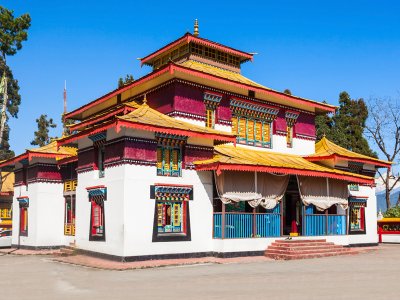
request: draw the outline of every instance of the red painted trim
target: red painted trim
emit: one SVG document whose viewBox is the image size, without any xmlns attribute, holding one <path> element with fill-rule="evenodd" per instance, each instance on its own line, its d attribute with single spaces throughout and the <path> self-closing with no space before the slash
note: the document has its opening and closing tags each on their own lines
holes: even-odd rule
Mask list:
<svg viewBox="0 0 400 300">
<path fill-rule="evenodd" d="M 78 161 L 78 157 L 76 156 L 70 156 L 72 157 L 68 157 L 58 160 L 57 164 L 60 165 L 62 165 Z"/>
<path fill-rule="evenodd" d="M 10 196 L 14 195 L 14 192 L 0 192 L 0 196 Z"/>
<path fill-rule="evenodd" d="M 86 190 L 90 190 L 97 189 L 105 188 L 105 186 L 103 185 L 100 185 L 96 186 L 86 187 Z"/>
<path fill-rule="evenodd" d="M 167 72 L 171 74 L 176 70 L 182 70 L 195 76 L 201 74 L 200 77 L 231 85 L 237 87 L 245 89 L 249 89 L 270 95 L 270 94 L 277 95 L 281 98 L 286 100 L 290 100 L 302 105 L 306 105 L 317 108 L 327 112 L 335 112 L 335 108 L 322 103 L 318 103 L 305 99 L 269 89 L 265 89 L 249 85 L 243 84 L 238 82 L 213 75 L 174 64 L 171 61 L 170 63 L 155 71 L 137 80 L 130 84 L 115 90 L 103 96 L 84 105 L 77 109 L 66 114 L 64 118 L 72 118 L 78 114 L 115 96 L 131 88 L 139 85 Z"/>
<path fill-rule="evenodd" d="M 306 157 L 302 157 L 305 159 L 309 161 L 317 161 L 329 159 L 343 159 L 356 162 L 371 164 L 375 166 L 387 167 L 391 168 L 391 163 L 385 163 L 373 160 L 374 159 L 360 158 L 352 158 L 352 157 L 335 154 L 331 154 L 333 155 L 322 156 L 318 156 L 312 157 L 313 156 Z"/>
<path fill-rule="evenodd" d="M 115 122 L 114 120 L 111 122 L 109 122 L 102 125 L 94 129 L 88 129 L 80 132 L 74 135 L 69 136 L 61 139 L 57 141 L 57 146 L 60 147 L 60 146 L 72 143 L 77 140 L 84 137 L 107 130 L 108 129 L 115 126 Z"/>
<path fill-rule="evenodd" d="M 81 122 L 77 124 L 75 124 L 69 127 L 70 130 L 72 131 L 77 130 L 85 126 L 91 125 L 102 121 L 122 112 L 125 114 L 134 110 L 136 109 L 126 106 L 121 107 L 121 108 L 114 110 L 107 114 L 93 119 L 91 120 Z"/>
<path fill-rule="evenodd" d="M 369 196 L 357 196 L 349 194 L 351 195 L 349 196 L 350 198 L 361 199 L 369 199 Z"/>
<path fill-rule="evenodd" d="M 298 175 L 310 176 L 317 177 L 326 177 L 334 179 L 345 180 L 350 182 L 370 184 L 374 184 L 374 178 L 368 179 L 359 178 L 348 175 L 343 175 L 326 172 L 315 171 L 286 168 L 262 166 L 240 165 L 227 164 L 219 163 L 212 163 L 214 164 L 203 165 L 205 166 L 196 165 L 195 169 L 198 171 L 203 171 L 216 170 L 219 175 L 223 170 L 238 171 L 251 171 L 279 173 L 283 174 Z"/>
<path fill-rule="evenodd" d="M 28 159 L 28 153 L 25 153 L 5 161 L 1 163 L 0 164 L 0 168 L 6 166 L 14 165 L 16 163 L 22 160 L 27 159 Z"/>
<path fill-rule="evenodd" d="M 27 196 L 21 196 L 16 198 L 18 199 L 16 200 L 23 199 L 29 199 L 29 197 Z"/>
<path fill-rule="evenodd" d="M 171 186 L 175 187 L 173 186 L 180 187 L 188 187 L 193 188 L 193 185 L 189 185 L 177 184 L 172 184 L 158 183 L 154 183 L 154 186 Z"/>
<path fill-rule="evenodd" d="M 318 103 L 311 100 L 304 99 L 299 97 L 293 96 L 280 92 L 268 89 L 257 87 L 250 85 L 238 82 L 214 75 L 207 73 L 195 70 L 175 64 L 171 62 L 171 66 L 173 70 L 185 72 L 194 76 L 198 76 L 207 79 L 226 84 L 245 89 L 251 89 L 257 92 L 260 92 L 269 95 L 273 95 L 278 96 L 283 99 L 293 101 L 301 105 L 305 105 L 313 107 L 318 108 L 327 112 L 335 112 L 335 107 L 328 106 L 322 103 Z"/>
<path fill-rule="evenodd" d="M 121 127 L 121 126 L 129 128 L 133 128 L 151 131 L 156 132 L 160 132 L 170 134 L 174 134 L 192 137 L 209 138 L 215 140 L 229 142 L 235 142 L 237 137 L 233 136 L 226 136 L 221 134 L 201 133 L 193 131 L 179 129 L 175 129 L 163 127 L 152 125 L 148 125 L 136 123 L 132 123 L 128 121 L 124 121 L 119 119 L 117 122 L 117 127 Z"/>
<path fill-rule="evenodd" d="M 84 105 L 79 108 L 68 113 L 65 116 L 66 119 L 71 118 L 84 111 L 109 99 L 130 89 L 131 88 L 148 81 L 169 71 L 170 71 L 168 63 L 167 65 L 160 69 L 156 71 L 144 76 L 137 80 L 127 85 L 115 90 L 103 96 Z"/>
<path fill-rule="evenodd" d="M 194 36 L 187 32 L 185 35 L 170 43 L 165 46 L 141 59 L 141 65 L 146 64 L 150 60 L 164 52 L 169 50 L 175 47 L 180 44 L 189 43 L 193 41 L 202 44 L 215 48 L 219 50 L 223 51 L 240 56 L 246 60 L 253 60 L 253 55 L 239 50 L 234 49 L 230 47 L 201 38 Z"/>
</svg>

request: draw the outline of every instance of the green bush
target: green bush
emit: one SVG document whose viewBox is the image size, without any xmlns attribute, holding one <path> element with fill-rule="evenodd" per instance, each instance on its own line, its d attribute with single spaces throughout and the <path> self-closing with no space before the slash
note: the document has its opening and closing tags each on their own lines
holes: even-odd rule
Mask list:
<svg viewBox="0 0 400 300">
<path fill-rule="evenodd" d="M 389 209 L 383 214 L 385 218 L 400 218 L 400 206 L 396 206 L 394 207 L 393 207 Z"/>
</svg>

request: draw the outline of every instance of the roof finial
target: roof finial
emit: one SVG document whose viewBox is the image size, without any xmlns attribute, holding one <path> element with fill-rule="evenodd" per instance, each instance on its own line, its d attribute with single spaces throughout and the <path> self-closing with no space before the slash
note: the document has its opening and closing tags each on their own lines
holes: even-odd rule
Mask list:
<svg viewBox="0 0 400 300">
<path fill-rule="evenodd" d="M 194 36 L 197 36 L 195 37 L 199 36 L 199 32 L 198 19 L 195 19 L 194 28 Z"/>
<path fill-rule="evenodd" d="M 145 93 L 144 95 L 143 104 L 146 105 L 147 105 L 147 97 Z"/>
</svg>

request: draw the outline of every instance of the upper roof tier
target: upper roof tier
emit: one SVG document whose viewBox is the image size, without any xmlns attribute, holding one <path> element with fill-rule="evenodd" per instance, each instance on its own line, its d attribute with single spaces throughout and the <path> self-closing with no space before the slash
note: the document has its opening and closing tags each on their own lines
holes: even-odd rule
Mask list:
<svg viewBox="0 0 400 300">
<path fill-rule="evenodd" d="M 240 64 L 253 59 L 253 54 L 241 51 L 215 42 L 193 35 L 190 33 L 186 33 L 186 34 L 156 51 L 140 59 L 142 66 L 143 64 L 151 66 L 156 69 L 166 64 L 170 61 L 179 62 L 194 56 L 200 59 L 204 59 L 210 62 L 214 62 L 220 66 L 230 67 L 234 69 L 240 69 Z"/>
<path fill-rule="evenodd" d="M 315 144 L 315 154 L 310 155 L 304 158 L 310 161 L 318 161 L 337 158 L 352 161 L 359 162 L 381 167 L 390 167 L 392 163 L 391 162 L 378 159 L 357 153 L 346 149 L 330 141 L 324 136 L 319 142 Z"/>
</svg>

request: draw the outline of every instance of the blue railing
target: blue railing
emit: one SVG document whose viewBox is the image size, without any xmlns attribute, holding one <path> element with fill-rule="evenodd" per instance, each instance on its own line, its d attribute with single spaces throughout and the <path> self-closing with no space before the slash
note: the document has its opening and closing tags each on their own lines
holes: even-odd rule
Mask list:
<svg viewBox="0 0 400 300">
<path fill-rule="evenodd" d="M 303 234 L 306 236 L 313 236 L 334 235 L 346 235 L 346 215 L 332 215 L 312 214 L 306 215 L 304 219 L 305 225 Z"/>
<path fill-rule="evenodd" d="M 223 229 L 222 218 L 222 213 L 214 213 L 214 238 L 218 239 L 223 238 L 227 239 L 240 238 L 267 237 L 275 237 L 280 236 L 281 226 L 281 221 L 280 214 L 276 212 L 272 213 L 268 213 L 262 214 L 258 213 L 254 214 L 252 213 L 225 213 L 224 231 Z"/>
</svg>

